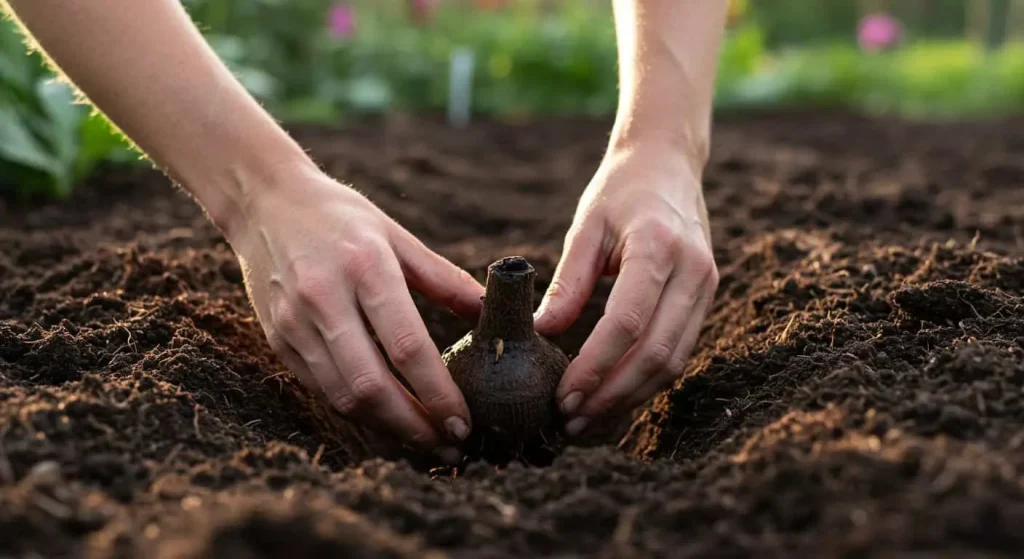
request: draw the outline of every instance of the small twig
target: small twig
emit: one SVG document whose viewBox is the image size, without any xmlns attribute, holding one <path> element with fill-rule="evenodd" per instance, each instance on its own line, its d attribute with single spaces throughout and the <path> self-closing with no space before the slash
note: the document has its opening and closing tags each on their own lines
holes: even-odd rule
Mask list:
<svg viewBox="0 0 1024 559">
<path fill-rule="evenodd" d="M 311 461 L 311 463 L 315 468 L 319 463 L 323 455 L 325 448 L 325 444 L 321 443 Z"/>
<path fill-rule="evenodd" d="M 783 332 L 781 334 L 776 340 L 776 344 L 784 344 L 788 341 L 788 337 L 790 333 L 795 321 L 797 317 L 795 313 L 789 321 Z"/>
<path fill-rule="evenodd" d="M 628 546 L 631 542 L 633 534 L 635 522 L 639 512 L 639 507 L 635 506 L 629 506 L 621 514 L 613 536 L 613 541 L 616 545 L 623 546 Z"/>
<path fill-rule="evenodd" d="M 100 422 L 91 416 L 87 416 L 85 421 L 97 429 L 98 429 L 104 432 L 108 435 L 112 436 L 116 435 L 116 431 L 112 428 Z"/>
<path fill-rule="evenodd" d="M 170 464 L 177 456 L 184 447 L 184 443 L 180 443 L 173 447 L 172 449 L 164 459 L 162 462 L 162 466 L 166 466 Z"/>
<path fill-rule="evenodd" d="M 194 412 L 193 425 L 195 434 L 198 439 L 202 439 L 199 424 L 199 419 L 200 407 L 197 402 L 194 406 Z"/>
<path fill-rule="evenodd" d="M 285 370 L 265 377 L 260 380 L 261 384 L 266 382 L 266 381 L 278 379 L 279 378 L 290 374 L 290 371 Z"/>
<path fill-rule="evenodd" d="M 517 511 L 516 506 L 506 503 L 496 496 L 492 495 L 485 496 L 485 501 L 490 505 L 495 508 L 502 518 L 504 522 L 511 524 L 517 517 Z"/>
<path fill-rule="evenodd" d="M 123 327 L 121 328 L 128 334 L 127 340 L 127 344 L 130 349 L 134 352 L 138 351 L 137 347 L 133 340 L 133 336 L 131 331 L 127 328 Z"/>
<path fill-rule="evenodd" d="M 40 509 L 47 513 L 52 517 L 64 520 L 71 518 L 73 511 L 70 507 L 58 501 L 43 494 L 37 493 L 33 497 L 33 504 Z"/>
</svg>

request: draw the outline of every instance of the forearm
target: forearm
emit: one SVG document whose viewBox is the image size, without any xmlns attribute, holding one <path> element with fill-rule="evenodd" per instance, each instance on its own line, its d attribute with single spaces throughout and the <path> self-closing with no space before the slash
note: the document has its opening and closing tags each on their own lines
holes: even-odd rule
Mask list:
<svg viewBox="0 0 1024 559">
<path fill-rule="evenodd" d="M 164 170 L 200 201 L 216 224 L 226 231 L 239 227 L 254 189 L 283 165 L 312 165 L 302 150 L 251 97 L 207 45 L 177 0 L 124 1 L 120 0 L 7 0 L 9 6 L 48 56 L 81 91 Z"/>
<path fill-rule="evenodd" d="M 724 30 L 728 3 L 724 0 L 613 0 L 619 56 L 620 92 L 618 112 L 611 138 L 612 147 L 629 148 L 643 142 L 655 142 L 682 153 L 694 164 L 702 168 L 706 161 L 709 146 L 712 99 L 720 44 Z"/>
</svg>

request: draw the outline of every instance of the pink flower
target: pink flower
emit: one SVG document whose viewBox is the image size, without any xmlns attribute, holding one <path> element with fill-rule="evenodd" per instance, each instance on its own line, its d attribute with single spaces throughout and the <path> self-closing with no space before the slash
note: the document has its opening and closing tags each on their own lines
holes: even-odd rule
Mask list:
<svg viewBox="0 0 1024 559">
<path fill-rule="evenodd" d="M 351 5 L 339 2 L 332 5 L 329 10 L 327 16 L 327 25 L 332 35 L 337 38 L 342 39 L 350 37 L 355 29 L 355 10 Z"/>
<path fill-rule="evenodd" d="M 859 23 L 857 34 L 858 43 L 863 50 L 870 52 L 875 52 L 890 48 L 897 44 L 901 38 L 903 29 L 900 21 L 885 13 L 867 15 Z"/>
</svg>

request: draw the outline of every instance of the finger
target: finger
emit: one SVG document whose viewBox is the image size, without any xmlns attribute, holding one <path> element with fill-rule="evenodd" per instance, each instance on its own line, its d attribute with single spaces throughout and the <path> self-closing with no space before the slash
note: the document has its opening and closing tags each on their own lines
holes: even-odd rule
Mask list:
<svg viewBox="0 0 1024 559">
<path fill-rule="evenodd" d="M 286 319 L 289 342 L 302 357 L 331 404 L 343 415 L 392 434 L 421 448 L 434 449 L 441 440 L 422 408 L 389 371 L 364 325 L 353 298 L 342 294 L 343 290 L 330 288 L 329 282 L 309 283 L 299 290 L 311 322 L 294 317 Z"/>
<path fill-rule="evenodd" d="M 409 287 L 421 293 L 429 299 L 450 309 L 457 314 L 466 318 L 474 318 L 478 316 L 481 308 L 481 298 L 484 294 L 484 287 L 470 274 L 428 248 L 422 242 L 403 230 L 394 240 L 394 249 L 401 264 L 402 272 Z"/>
<path fill-rule="evenodd" d="M 637 391 L 626 404 L 628 409 L 632 409 L 646 402 L 658 393 L 673 386 L 683 375 L 693 350 L 702 332 L 707 314 L 713 301 L 713 295 L 709 295 L 707 299 L 702 299 L 699 305 L 694 311 L 694 317 L 701 320 L 695 320 L 689 324 L 674 354 L 670 365 L 663 376 L 653 378 Z"/>
<path fill-rule="evenodd" d="M 683 335 L 693 318 L 692 312 L 697 304 L 698 294 L 702 292 L 701 287 L 693 282 L 689 274 L 675 273 L 669 280 L 649 327 L 641 339 L 614 368 L 592 394 L 584 402 L 577 413 L 589 417 L 597 417 L 616 408 L 651 379 L 663 373 L 667 368 Z"/>
<path fill-rule="evenodd" d="M 378 276 L 357 286 L 357 294 L 360 305 L 372 325 L 392 363 L 402 374 L 437 425 L 443 427 L 453 441 L 461 441 L 469 434 L 470 418 L 468 408 L 461 393 L 444 364 L 437 348 L 431 339 L 403 280 L 398 262 L 394 260 L 385 260 Z"/>
<path fill-rule="evenodd" d="M 573 407 L 595 390 L 605 375 L 616 365 L 647 329 L 657 307 L 671 270 L 670 266 L 661 265 L 646 257 L 631 257 L 627 255 L 623 259 L 620 275 L 616 280 L 609 298 L 604 316 L 599 320 L 591 335 L 583 345 L 576 359 L 570 363 L 558 388 L 557 397 L 563 413 L 573 414 Z"/>
<path fill-rule="evenodd" d="M 274 352 L 284 364 L 286 367 L 306 388 L 315 390 L 320 387 L 305 362 L 295 349 L 282 337 L 275 335 L 270 335 L 268 340 Z"/>
<path fill-rule="evenodd" d="M 323 333 L 325 343 L 320 351 L 303 354 L 331 403 L 344 415 L 393 434 L 421 448 L 431 450 L 442 442 L 422 408 L 390 372 L 361 322 L 355 320 L 336 326 L 333 330 Z"/>
<path fill-rule="evenodd" d="M 556 335 L 565 331 L 579 316 L 593 292 L 596 283 L 605 269 L 608 257 L 601 228 L 583 226 L 578 232 L 569 234 L 566 239 L 564 252 L 554 273 L 553 278 L 535 314 L 535 330 L 544 335 Z"/>
</svg>

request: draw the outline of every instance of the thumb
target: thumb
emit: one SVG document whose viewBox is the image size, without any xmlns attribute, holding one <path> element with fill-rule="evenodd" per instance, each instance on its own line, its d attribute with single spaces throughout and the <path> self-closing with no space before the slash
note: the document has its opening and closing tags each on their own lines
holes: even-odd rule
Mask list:
<svg viewBox="0 0 1024 559">
<path fill-rule="evenodd" d="M 556 335 L 562 333 L 577 319 L 593 292 L 595 284 L 605 268 L 607 257 L 603 248 L 603 236 L 600 228 L 592 227 L 582 227 L 567 236 L 562 257 L 555 271 L 551 282 L 535 315 L 535 327 L 538 332 L 545 335 Z"/>
<path fill-rule="evenodd" d="M 420 241 L 406 231 L 396 236 L 394 249 L 402 267 L 408 285 L 434 302 L 443 305 L 464 318 L 472 319 L 478 317 L 481 307 L 481 298 L 484 294 L 484 287 L 469 273 L 428 248 Z"/>
</svg>

